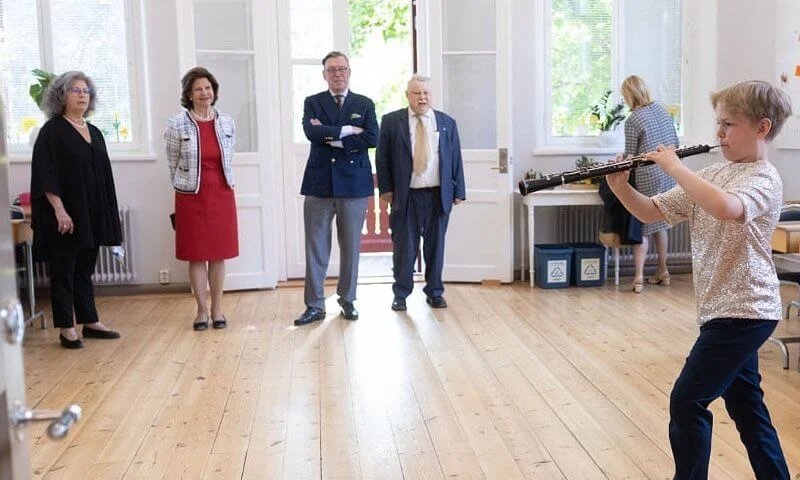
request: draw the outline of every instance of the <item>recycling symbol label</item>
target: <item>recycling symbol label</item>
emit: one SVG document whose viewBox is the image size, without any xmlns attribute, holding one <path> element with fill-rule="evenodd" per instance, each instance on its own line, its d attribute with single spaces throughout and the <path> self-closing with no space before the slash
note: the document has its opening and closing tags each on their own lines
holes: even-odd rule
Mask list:
<svg viewBox="0 0 800 480">
<path fill-rule="evenodd" d="M 547 262 L 547 283 L 567 283 L 567 260 L 552 260 Z"/>
<path fill-rule="evenodd" d="M 581 259 L 580 277 L 581 281 L 595 281 L 600 280 L 600 258 L 594 257 L 596 258 L 585 258 Z"/>
</svg>

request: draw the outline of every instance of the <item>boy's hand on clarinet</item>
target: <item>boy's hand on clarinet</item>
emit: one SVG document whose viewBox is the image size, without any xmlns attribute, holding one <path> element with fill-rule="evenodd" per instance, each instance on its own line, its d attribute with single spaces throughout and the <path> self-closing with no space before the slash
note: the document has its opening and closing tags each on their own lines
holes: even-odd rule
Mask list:
<svg viewBox="0 0 800 480">
<path fill-rule="evenodd" d="M 611 189 L 616 193 L 622 188 L 629 183 L 630 170 L 624 170 L 618 172 L 612 173 L 605 176 L 608 184 Z M 618 154 L 614 160 L 608 163 L 623 161 L 623 155 Z"/>
<path fill-rule="evenodd" d="M 645 158 L 654 162 L 666 173 L 671 176 L 683 165 L 678 157 L 675 153 L 675 146 L 666 147 L 660 144 L 655 151 L 646 153 Z"/>
</svg>

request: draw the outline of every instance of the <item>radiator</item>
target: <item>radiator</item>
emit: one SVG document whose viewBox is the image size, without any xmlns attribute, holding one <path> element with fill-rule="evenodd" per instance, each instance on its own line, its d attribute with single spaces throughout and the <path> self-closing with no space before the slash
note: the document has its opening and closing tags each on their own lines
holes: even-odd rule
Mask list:
<svg viewBox="0 0 800 480">
<path fill-rule="evenodd" d="M 132 242 L 132 212 L 130 206 L 123 206 L 119 211 L 123 237 L 123 247 L 125 251 L 125 257 L 121 262 L 114 257 L 109 247 L 100 247 L 94 273 L 92 278 L 96 285 L 117 285 L 131 283 L 135 278 Z M 34 266 L 34 279 L 37 287 L 49 286 L 49 275 L 44 262 L 37 262 Z"/>
<path fill-rule="evenodd" d="M 556 239 L 558 243 L 581 242 L 598 242 L 598 233 L 603 225 L 604 219 L 604 214 L 600 206 L 568 206 L 557 209 L 556 226 Z M 684 265 L 691 266 L 691 246 L 688 222 L 683 222 L 668 230 L 668 253 L 667 260 L 670 266 Z M 633 253 L 631 247 L 621 247 L 620 252 L 620 267 L 633 267 Z M 655 251 L 655 246 L 651 241 L 646 262 L 657 262 L 657 257 Z M 613 268 L 613 262 L 607 262 L 608 266 Z M 609 249 L 609 255 L 613 254 L 613 249 Z"/>
</svg>

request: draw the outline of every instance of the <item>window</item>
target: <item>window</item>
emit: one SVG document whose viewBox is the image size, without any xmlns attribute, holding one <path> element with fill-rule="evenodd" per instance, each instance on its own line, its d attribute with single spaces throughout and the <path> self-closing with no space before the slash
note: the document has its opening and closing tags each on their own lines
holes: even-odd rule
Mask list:
<svg viewBox="0 0 800 480">
<path fill-rule="evenodd" d="M 46 120 L 29 95 L 29 88 L 35 81 L 31 70 L 41 69 L 59 74 L 69 70 L 81 70 L 92 78 L 97 88 L 97 103 L 95 113 L 89 120 L 102 131 L 110 147 L 125 150 L 137 149 L 143 135 L 137 121 L 134 83 L 130 63 L 131 52 L 130 31 L 130 5 L 128 0 L 86 0 L 77 3 L 71 0 L 0 0 L 0 66 L 2 70 L 2 94 L 7 106 L 8 118 L 8 142 L 11 148 L 18 150 L 28 148 L 31 132 Z"/>
<path fill-rule="evenodd" d="M 384 114 L 406 105 L 405 95 L 406 83 L 413 71 L 413 47 L 411 31 L 411 0 L 349 0 L 345 2 L 330 0 L 290 0 L 290 62 L 292 70 L 293 114 L 293 136 L 295 143 L 307 143 L 301 124 L 304 98 L 327 89 L 322 73 L 321 59 L 331 50 L 340 50 L 348 55 L 352 72 L 350 87 L 358 93 L 366 95 L 375 102 L 378 122 Z"/>
<path fill-rule="evenodd" d="M 575 143 L 579 138 L 598 134 L 597 124 L 591 120 L 590 110 L 602 97 L 606 91 L 611 90 L 613 103 L 621 101 L 620 84 L 627 75 L 636 74 L 645 80 L 655 100 L 668 108 L 681 132 L 682 75 L 681 68 L 682 53 L 681 0 L 548 0 L 546 16 L 546 63 L 545 100 L 548 113 L 545 126 L 548 143 Z"/>
</svg>

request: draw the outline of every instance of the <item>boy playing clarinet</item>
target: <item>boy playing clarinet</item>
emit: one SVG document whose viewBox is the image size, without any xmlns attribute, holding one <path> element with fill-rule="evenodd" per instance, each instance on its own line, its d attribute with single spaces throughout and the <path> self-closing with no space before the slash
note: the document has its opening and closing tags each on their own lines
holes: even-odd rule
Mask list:
<svg viewBox="0 0 800 480">
<path fill-rule="evenodd" d="M 639 193 L 628 184 L 629 171 L 607 175 L 608 184 L 627 209 L 644 223 L 665 220 L 672 225 L 688 219 L 691 231 L 694 283 L 700 333 L 671 391 L 669 433 L 676 471 L 675 480 L 707 479 L 712 434 L 712 415 L 707 406 L 721 396 L 746 448 L 756 478 L 760 480 L 789 479 L 789 473 L 777 434 L 763 400 L 757 354 L 759 347 L 770 337 L 782 315 L 779 285 L 771 255 L 770 239 L 778 221 L 782 202 L 782 183 L 776 168 L 767 160 L 767 146 L 780 131 L 791 110 L 790 100 L 785 92 L 760 81 L 747 81 L 710 95 L 717 121 L 717 135 L 726 160 L 694 173 L 683 165 L 673 151 L 662 146 L 645 156 L 677 181 L 677 186 L 662 194 L 649 198 Z"/>
</svg>

